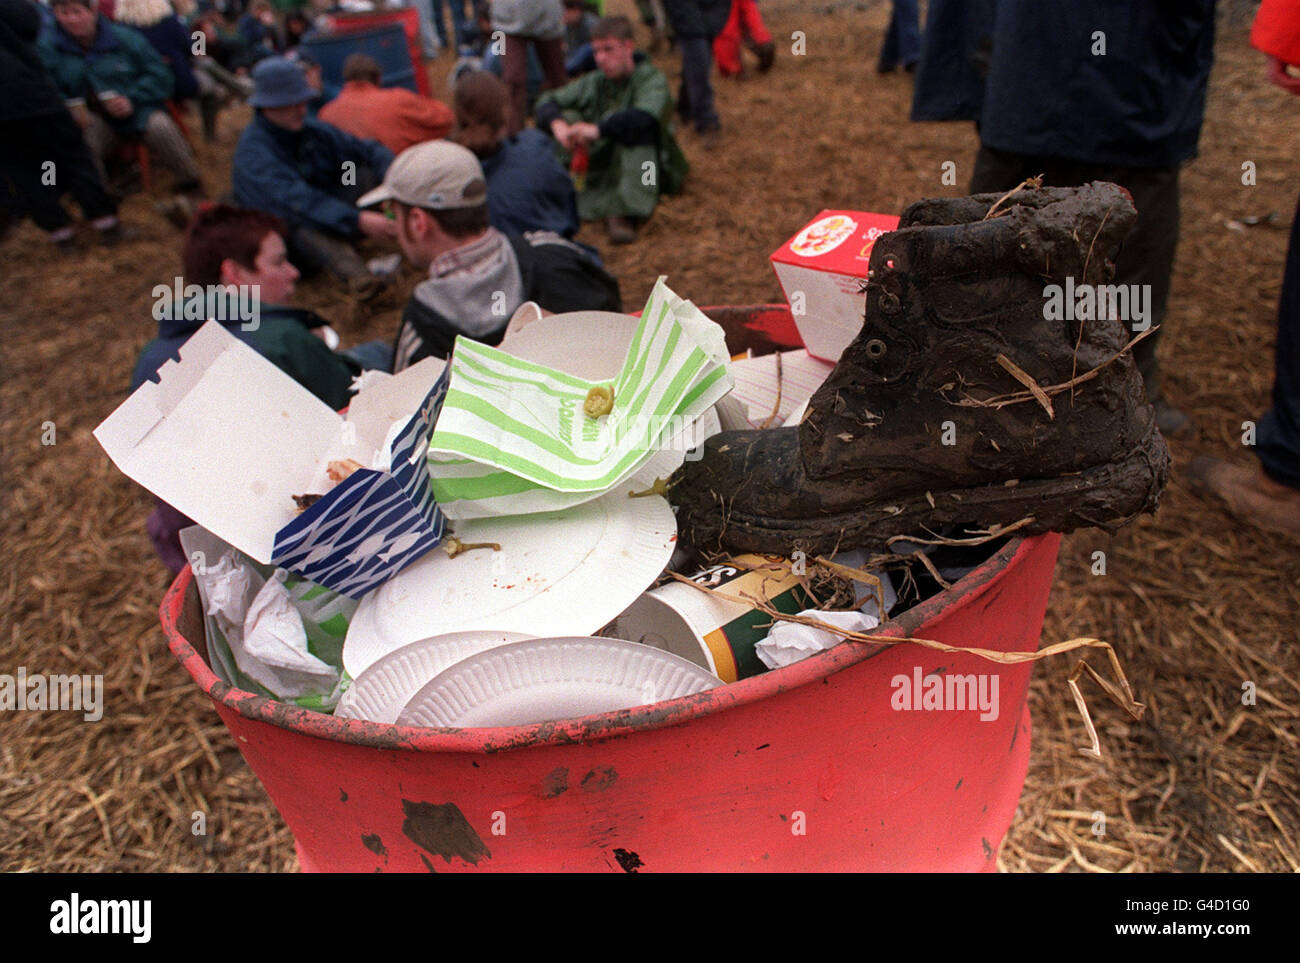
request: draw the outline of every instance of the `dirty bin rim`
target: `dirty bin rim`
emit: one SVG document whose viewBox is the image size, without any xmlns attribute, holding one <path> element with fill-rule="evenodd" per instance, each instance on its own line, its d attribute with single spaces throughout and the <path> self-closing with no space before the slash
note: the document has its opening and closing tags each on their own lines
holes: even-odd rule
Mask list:
<svg viewBox="0 0 1300 963">
<path fill-rule="evenodd" d="M 592 742 L 688 722 L 828 677 L 881 652 L 885 646 L 842 644 L 789 666 L 677 700 L 553 722 L 497 728 L 417 728 L 339 718 L 241 690 L 220 680 L 178 626 L 194 576 L 188 564 L 174 580 L 160 606 L 161 621 L 171 651 L 209 698 L 244 717 L 329 741 L 382 749 L 433 752 L 496 752 L 520 748 Z M 932 619 L 969 606 L 982 596 L 994 578 L 1016 563 L 1019 556 L 1028 554 L 1041 539 L 1054 537 L 1050 534 L 1013 540 L 952 586 L 885 623 L 878 633 L 904 638 Z"/>
</svg>

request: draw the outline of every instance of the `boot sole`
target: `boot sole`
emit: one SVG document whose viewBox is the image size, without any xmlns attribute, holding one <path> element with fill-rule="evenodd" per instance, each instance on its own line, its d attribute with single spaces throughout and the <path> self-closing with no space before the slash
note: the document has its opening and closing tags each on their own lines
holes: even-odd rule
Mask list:
<svg viewBox="0 0 1300 963">
<path fill-rule="evenodd" d="M 892 538 L 934 539 L 944 528 L 958 527 L 944 534 L 950 538 L 969 538 L 995 526 L 1006 528 L 1030 517 L 1034 520 L 1013 530 L 1023 536 L 1095 526 L 1112 532 L 1142 513 L 1154 511 L 1168 474 L 1168 451 L 1158 435 L 1153 443 L 1138 449 L 1122 462 L 1105 464 L 1068 476 L 929 493 L 935 504 L 924 493 L 859 510 L 803 519 L 778 519 L 733 512 L 723 503 L 709 518 L 679 519 L 679 532 L 696 534 L 696 549 L 707 554 L 749 552 L 785 556 L 796 550 L 823 555 L 839 550 L 858 549 L 885 553 Z"/>
</svg>

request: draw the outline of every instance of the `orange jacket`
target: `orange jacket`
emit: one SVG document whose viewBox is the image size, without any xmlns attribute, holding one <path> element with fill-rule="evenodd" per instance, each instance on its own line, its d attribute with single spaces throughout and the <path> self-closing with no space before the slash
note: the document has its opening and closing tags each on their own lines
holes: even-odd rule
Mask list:
<svg viewBox="0 0 1300 963">
<path fill-rule="evenodd" d="M 421 96 L 405 88 L 381 88 L 365 81 L 352 81 L 345 84 L 337 97 L 320 109 L 319 119 L 359 138 L 377 140 L 396 154 L 417 143 L 445 137 L 454 125 L 454 114 L 448 106 L 439 101 Z"/>
<path fill-rule="evenodd" d="M 1300 65 L 1300 0 L 1263 0 L 1253 25 L 1250 38 L 1252 46 L 1267 54 L 1271 55 L 1290 65 Z"/>
</svg>

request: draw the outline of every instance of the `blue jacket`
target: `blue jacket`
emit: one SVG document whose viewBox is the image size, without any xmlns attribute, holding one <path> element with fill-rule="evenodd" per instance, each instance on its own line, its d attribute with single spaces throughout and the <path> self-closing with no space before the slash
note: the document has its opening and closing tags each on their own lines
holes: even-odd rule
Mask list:
<svg viewBox="0 0 1300 963">
<path fill-rule="evenodd" d="M 998 0 L 991 61 L 981 117 L 980 138 L 987 147 L 1024 155 L 1066 159 L 1090 164 L 1140 168 L 1171 167 L 1196 155 L 1213 55 L 1215 0 Z"/>
<path fill-rule="evenodd" d="M 548 231 L 571 238 L 579 228 L 576 193 L 572 179 L 556 157 L 552 140 L 539 130 L 527 128 L 503 140 L 497 153 L 481 159 L 488 186 L 489 219 L 492 226 L 509 236 L 533 231 Z"/>
<path fill-rule="evenodd" d="M 259 112 L 242 134 L 232 161 L 232 189 L 237 204 L 278 215 L 290 225 L 310 227 L 348 237 L 358 236 L 358 209 L 348 198 L 343 179 L 345 161 L 368 167 L 381 179 L 393 159 L 393 153 L 378 142 L 358 139 L 328 124 L 309 118 L 301 131 L 291 132 L 271 123 Z"/>
</svg>

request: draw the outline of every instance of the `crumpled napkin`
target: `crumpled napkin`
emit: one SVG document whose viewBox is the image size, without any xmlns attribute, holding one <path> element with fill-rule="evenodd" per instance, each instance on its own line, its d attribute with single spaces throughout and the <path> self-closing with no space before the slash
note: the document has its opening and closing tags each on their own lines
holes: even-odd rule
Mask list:
<svg viewBox="0 0 1300 963">
<path fill-rule="evenodd" d="M 180 533 L 182 542 L 193 567 L 207 618 L 208 647 L 214 672 L 231 685 L 316 709 L 332 711 L 349 681 L 342 668 L 342 646 L 348 625 L 359 603 L 285 571 L 259 565 L 197 525 Z"/>
<path fill-rule="evenodd" d="M 286 571 L 278 569 L 252 600 L 244 617 L 240 633 L 227 633 L 235 659 L 241 671 L 283 698 L 297 698 L 308 695 L 330 693 L 339 682 L 339 670 L 311 654 L 303 621 L 285 586 Z"/>
<path fill-rule="evenodd" d="M 842 637 L 829 631 L 797 623 L 777 620 L 766 639 L 755 644 L 755 654 L 769 670 L 790 665 L 830 648 L 843 641 Z M 846 630 L 857 632 L 869 632 L 880 625 L 876 594 L 870 585 L 857 583 L 859 609 L 844 611 L 828 611 L 813 609 L 802 611 L 799 615 L 817 619 Z M 893 585 L 885 572 L 874 572 L 880 578 L 885 612 L 889 612 L 897 600 Z M 835 556 L 833 560 L 849 567 L 859 568 L 866 559 L 866 552 L 852 551 Z"/>
</svg>

